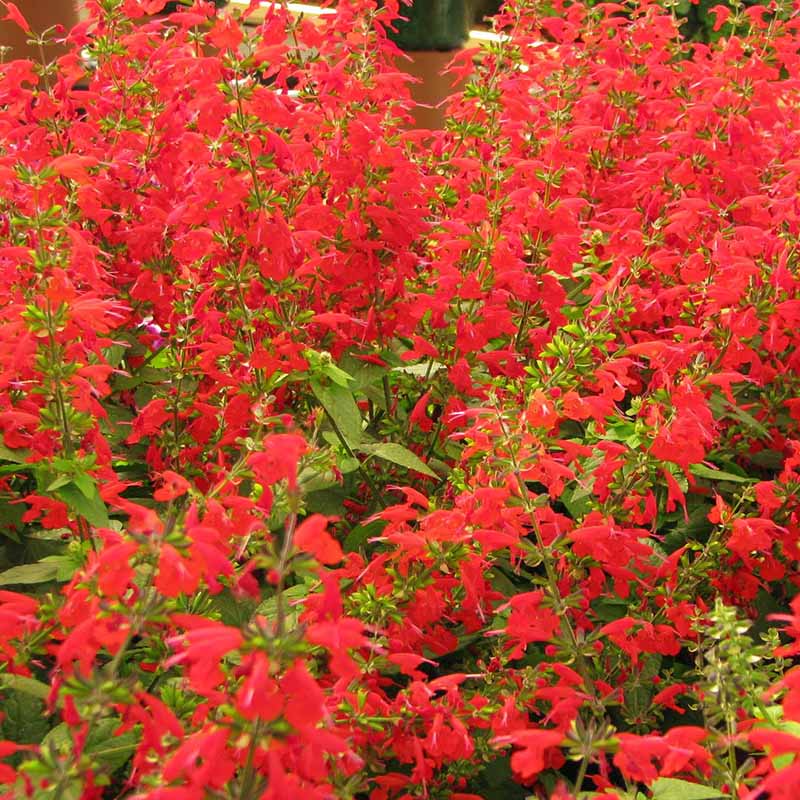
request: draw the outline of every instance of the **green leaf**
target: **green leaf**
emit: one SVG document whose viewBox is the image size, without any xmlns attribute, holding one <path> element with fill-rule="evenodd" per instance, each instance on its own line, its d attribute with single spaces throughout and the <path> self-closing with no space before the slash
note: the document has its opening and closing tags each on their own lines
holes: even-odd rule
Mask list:
<svg viewBox="0 0 800 800">
<path fill-rule="evenodd" d="M 51 493 L 71 483 L 72 479 L 72 475 L 60 475 L 49 483 L 45 489 L 46 492 Z"/>
<path fill-rule="evenodd" d="M 305 493 L 310 493 L 322 491 L 339 485 L 339 480 L 332 470 L 320 471 L 317 467 L 311 466 L 303 469 L 298 476 L 298 482 Z"/>
<path fill-rule="evenodd" d="M 388 523 L 384 520 L 373 520 L 364 524 L 354 527 L 347 535 L 343 543 L 343 551 L 347 553 L 359 550 L 370 538 L 379 536 Z"/>
<path fill-rule="evenodd" d="M 167 370 L 159 369 L 149 366 L 144 366 L 136 373 L 132 375 L 119 375 L 115 376 L 114 385 L 117 390 L 128 390 L 137 387 L 142 384 L 158 384 L 164 382 L 169 378 L 169 374 Z"/>
<path fill-rule="evenodd" d="M 325 386 L 316 381 L 311 380 L 311 387 L 314 394 L 350 448 L 355 449 L 361 440 L 362 434 L 362 421 L 361 414 L 349 389 L 336 384 Z"/>
<path fill-rule="evenodd" d="M 56 580 L 60 566 L 54 563 L 37 562 L 39 563 L 20 565 L 4 571 L 0 575 L 0 585 L 23 584 L 36 584 Z"/>
<path fill-rule="evenodd" d="M 98 492 L 94 479 L 86 473 L 78 473 L 73 478 L 73 482 L 88 500 L 92 500 Z"/>
<path fill-rule="evenodd" d="M 81 515 L 94 527 L 109 527 L 110 523 L 106 506 L 102 500 L 95 486 L 91 497 L 87 497 L 73 482 L 58 489 L 56 493 L 57 497 L 64 502 L 74 511 Z"/>
<path fill-rule="evenodd" d="M 39 744 L 49 729 L 50 725 L 44 703 L 41 698 L 28 691 L 21 691 L 16 688 L 8 688 L 3 693 L 2 709 L 4 715 L 0 723 L 0 738 L 23 744 Z"/>
<path fill-rule="evenodd" d="M 305 497 L 305 504 L 307 513 L 320 513 L 329 516 L 342 516 L 346 513 L 346 509 L 343 503 L 348 497 L 348 493 L 342 486 L 336 485 L 323 490 L 309 492 Z"/>
<path fill-rule="evenodd" d="M 359 449 L 360 451 L 420 473 L 434 478 L 439 477 L 420 458 L 407 448 L 400 444 L 388 442 L 372 445 L 362 445 Z"/>
<path fill-rule="evenodd" d="M 493 589 L 500 592 L 506 597 L 511 597 L 517 594 L 519 590 L 508 576 L 503 570 L 496 568 L 493 572 L 489 574 L 491 585 Z"/>
<path fill-rule="evenodd" d="M 344 356 L 340 362 L 341 366 L 351 378 L 351 382 L 348 386 L 354 391 L 361 391 L 374 384 L 379 382 L 384 375 L 388 373 L 388 367 L 382 366 L 359 360 L 351 356 Z"/>
<path fill-rule="evenodd" d="M 616 598 L 601 598 L 593 603 L 593 609 L 598 619 L 604 622 L 611 622 L 626 616 L 629 608 L 627 601 Z"/>
<path fill-rule="evenodd" d="M 10 689 L 38 698 L 42 700 L 46 700 L 50 692 L 50 688 L 47 684 L 32 678 L 26 676 L 11 674 L 4 674 L 0 676 L 0 686 L 4 689 Z"/>
<path fill-rule="evenodd" d="M 710 405 L 712 409 L 717 416 L 723 416 L 734 417 L 745 427 L 749 429 L 760 438 L 765 439 L 769 439 L 770 435 L 769 431 L 764 424 L 760 422 L 749 413 L 720 395 L 714 395 L 710 400 Z"/>
<path fill-rule="evenodd" d="M 410 364 L 393 367 L 394 371 L 400 372 L 411 375 L 423 377 L 427 375 L 431 376 L 443 368 L 444 365 L 436 361 L 430 362 L 422 362 L 415 364 Z"/>
<path fill-rule="evenodd" d="M 754 483 L 756 479 L 717 469 L 712 469 L 702 464 L 695 464 L 690 466 L 691 473 L 697 477 L 717 481 L 726 481 L 736 483 Z"/>
<path fill-rule="evenodd" d="M 219 612 L 221 621 L 226 625 L 237 627 L 242 627 L 248 623 L 257 605 L 255 601 L 248 599 L 244 599 L 235 597 L 230 589 L 225 589 L 213 597 L 212 603 L 215 609 Z"/>
<path fill-rule="evenodd" d="M 116 718 L 104 718 L 91 726 L 84 751 L 108 770 L 112 772 L 123 766 L 134 752 L 140 739 L 137 729 L 127 731 L 119 735 L 114 734 L 122 721 Z M 72 748 L 72 738 L 66 723 L 61 723 L 49 731 L 42 742 L 42 748 L 51 747 L 61 754 L 68 755 Z"/>
<path fill-rule="evenodd" d="M 8 465 L 3 465 L 0 469 L 0 475 L 12 474 L 29 471 L 33 468 L 33 465 L 25 464 L 15 463 Z"/>
<path fill-rule="evenodd" d="M 343 388 L 349 387 L 353 383 L 353 378 L 349 373 L 332 362 L 331 357 L 329 353 L 323 353 L 308 349 L 303 352 L 310 365 L 310 372 L 312 376 L 324 376 L 337 385 Z"/>
<path fill-rule="evenodd" d="M 43 749 L 50 746 L 54 747 L 56 751 L 63 751 L 67 749 L 71 741 L 69 729 L 66 723 L 60 723 L 51 729 L 44 738 L 41 743 Z"/>
<path fill-rule="evenodd" d="M 690 541 L 705 542 L 712 528 L 707 516 L 713 506 L 703 498 L 699 498 L 695 495 L 690 495 L 687 501 L 689 519 L 684 519 L 682 515 L 678 517 L 679 521 L 673 530 L 666 533 L 664 543 L 667 552 L 671 553 L 683 546 Z"/>
<path fill-rule="evenodd" d="M 750 452 L 745 456 L 749 461 L 761 467 L 773 470 L 780 470 L 783 464 L 784 460 L 783 454 L 777 450 L 766 449 L 754 453 Z"/>
<path fill-rule="evenodd" d="M 301 609 L 297 601 L 303 599 L 308 595 L 309 587 L 307 584 L 298 584 L 283 590 L 283 604 L 284 610 L 289 622 L 293 624 L 297 622 Z M 262 602 L 256 610 L 256 613 L 265 617 L 269 620 L 274 620 L 277 616 L 277 597 L 273 595 Z"/>
<path fill-rule="evenodd" d="M 710 800 L 726 796 L 721 792 L 714 788 L 674 778 L 660 778 L 652 785 L 653 800 Z"/>
<path fill-rule="evenodd" d="M 0 436 L 0 460 L 8 461 L 17 464 L 24 464 L 26 461 L 30 451 L 21 449 L 13 450 L 5 446 L 2 436 Z"/>
<path fill-rule="evenodd" d="M 612 440 L 626 443 L 629 447 L 634 448 L 638 447 L 641 443 L 640 437 L 636 431 L 636 426 L 633 422 L 621 421 L 609 427 L 606 434 L 607 438 Z"/>
<path fill-rule="evenodd" d="M 577 484 L 572 491 L 566 490 L 560 499 L 574 520 L 579 520 L 591 510 L 592 504 L 591 500 L 592 494 L 590 488 Z M 593 485 L 593 478 L 591 482 Z"/>
<path fill-rule="evenodd" d="M 335 384 L 341 387 L 345 388 L 349 387 L 352 381 L 352 377 L 346 372 L 334 364 L 326 364 L 320 368 L 320 371 Z"/>
<path fill-rule="evenodd" d="M 108 739 L 96 745 L 91 745 L 86 749 L 92 756 L 110 771 L 114 771 L 124 765 L 130 758 L 138 746 L 139 736 L 136 731 L 128 731 L 120 735 L 115 736 L 110 731 Z"/>
<path fill-rule="evenodd" d="M 68 528 L 55 528 L 51 529 L 37 529 L 26 532 L 26 540 L 34 540 L 63 543 L 67 539 L 72 538 L 72 531 Z"/>
<path fill-rule="evenodd" d="M 75 573 L 83 564 L 83 560 L 75 557 L 70 553 L 65 554 L 48 556 L 42 559 L 39 563 L 45 563 L 55 565 L 57 571 L 56 572 L 55 580 L 61 582 L 67 582 L 71 580 Z"/>
</svg>

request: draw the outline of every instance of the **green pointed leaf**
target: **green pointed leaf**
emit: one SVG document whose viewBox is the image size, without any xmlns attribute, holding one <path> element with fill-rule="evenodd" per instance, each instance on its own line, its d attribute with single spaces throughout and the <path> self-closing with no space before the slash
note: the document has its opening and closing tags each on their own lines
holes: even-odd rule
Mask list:
<svg viewBox="0 0 800 800">
<path fill-rule="evenodd" d="M 754 453 L 750 452 L 746 456 L 749 461 L 761 467 L 773 470 L 780 470 L 783 464 L 784 460 L 783 454 L 777 450 L 766 449 Z"/>
<path fill-rule="evenodd" d="M 31 564 L 27 564 L 13 567 L 0 573 L 0 586 L 4 585 L 23 584 L 36 584 L 56 580 L 59 569 L 58 565 L 54 563 L 39 562 Z"/>
<path fill-rule="evenodd" d="M 691 473 L 697 477 L 710 480 L 721 481 L 725 481 L 737 483 L 750 483 L 755 482 L 755 479 L 748 477 L 716 469 L 712 469 L 702 464 L 695 464 L 690 466 Z"/>
<path fill-rule="evenodd" d="M 4 688 L 2 703 L 3 716 L 0 720 L 0 739 L 7 739 L 22 744 L 39 744 L 48 732 L 50 725 L 47 712 L 43 700 L 30 691 L 24 691 L 10 687 Z"/>
<path fill-rule="evenodd" d="M 425 475 L 436 478 L 438 476 L 420 458 L 407 448 L 399 444 L 390 442 L 371 445 L 364 445 L 360 448 L 360 451 Z"/>
<path fill-rule="evenodd" d="M 137 748 L 140 737 L 136 731 L 127 731 L 117 736 L 111 735 L 106 741 L 96 746 L 90 745 L 86 750 L 108 770 L 113 771 L 125 765 Z"/>
<path fill-rule="evenodd" d="M 222 623 L 230 626 L 241 627 L 247 624 L 252 616 L 257 604 L 255 601 L 234 596 L 231 590 L 227 588 L 213 597 L 212 603 L 214 608 L 219 612 Z"/>
<path fill-rule="evenodd" d="M 340 362 L 341 366 L 351 378 L 350 388 L 355 391 L 361 391 L 374 384 L 379 383 L 382 377 L 388 373 L 388 367 L 362 361 L 352 357 L 345 356 Z"/>
<path fill-rule="evenodd" d="M 355 449 L 361 440 L 362 434 L 362 421 L 361 414 L 349 389 L 336 384 L 325 386 L 316 381 L 311 381 L 312 391 L 351 449 Z"/>
<path fill-rule="evenodd" d="M 284 589 L 282 595 L 284 611 L 288 620 L 295 624 L 297 621 L 301 612 L 301 608 L 297 601 L 304 599 L 308 595 L 309 587 L 307 584 L 299 584 Z M 262 602 L 256 610 L 256 613 L 265 617 L 269 620 L 274 620 L 277 616 L 278 605 L 277 598 L 274 594 Z"/>
<path fill-rule="evenodd" d="M 72 476 L 68 475 L 60 475 L 48 484 L 45 490 L 47 492 L 54 492 L 72 482 Z"/>
<path fill-rule="evenodd" d="M 5 674 L 0 677 L 0 686 L 4 689 L 10 689 L 38 698 L 42 700 L 46 700 L 50 692 L 50 688 L 47 684 L 32 678 L 26 676 L 11 674 Z"/>
<path fill-rule="evenodd" d="M 3 465 L 0 469 L 0 475 L 10 475 L 31 470 L 34 466 L 27 464 L 13 463 L 15 464 Z"/>
<path fill-rule="evenodd" d="M 0 460 L 7 461 L 17 464 L 24 464 L 26 461 L 30 451 L 21 449 L 17 449 L 13 450 L 5 446 L 2 436 L 0 436 Z"/>
<path fill-rule="evenodd" d="M 726 796 L 721 792 L 714 788 L 674 778 L 660 778 L 652 785 L 653 800 L 710 800 Z"/>
<path fill-rule="evenodd" d="M 350 386 L 353 379 L 349 374 L 340 368 L 333 364 L 327 364 L 321 367 L 320 371 L 335 384 L 341 387 L 346 388 Z"/>
<path fill-rule="evenodd" d="M 96 483 L 92 477 L 85 473 L 79 473 L 73 477 L 73 482 L 87 499 L 91 500 L 97 493 Z"/>
<path fill-rule="evenodd" d="M 710 399 L 710 405 L 715 415 L 719 417 L 724 416 L 736 418 L 742 425 L 750 430 L 761 438 L 767 439 L 770 438 L 769 431 L 765 425 L 756 419 L 746 411 L 737 405 L 732 403 L 720 394 L 715 394 Z"/>
<path fill-rule="evenodd" d="M 373 520 L 362 525 L 358 525 L 351 530 L 346 537 L 343 544 L 343 548 L 346 553 L 356 551 L 364 545 L 369 538 L 379 536 L 387 524 L 385 520 Z"/>
<path fill-rule="evenodd" d="M 56 566 L 56 573 L 55 580 L 61 582 L 67 582 L 71 580 L 75 573 L 83 564 L 82 560 L 75 558 L 71 553 L 69 554 L 48 556 L 42 559 L 39 563 L 44 563 Z"/>
<path fill-rule="evenodd" d="M 445 366 L 441 363 L 436 361 L 428 362 L 427 361 L 414 364 L 405 364 L 393 368 L 395 371 L 410 375 L 423 377 L 427 375 L 431 376 L 440 370 Z"/>
<path fill-rule="evenodd" d="M 129 730 L 119 735 L 115 735 L 115 731 L 121 725 L 121 720 L 114 718 L 106 718 L 100 720 L 92 726 L 85 747 L 85 752 L 109 771 L 115 771 L 126 763 L 137 747 L 140 737 L 138 733 L 139 725 L 133 730 Z M 68 726 L 64 723 L 60 723 L 49 731 L 42 742 L 43 749 L 51 747 L 63 755 L 70 755 L 72 748 L 72 739 Z"/>
<path fill-rule="evenodd" d="M 91 497 L 87 497 L 73 482 L 58 489 L 56 496 L 65 503 L 74 511 L 82 516 L 94 527 L 108 527 L 110 523 L 106 506 L 102 500 L 95 486 Z"/>
</svg>

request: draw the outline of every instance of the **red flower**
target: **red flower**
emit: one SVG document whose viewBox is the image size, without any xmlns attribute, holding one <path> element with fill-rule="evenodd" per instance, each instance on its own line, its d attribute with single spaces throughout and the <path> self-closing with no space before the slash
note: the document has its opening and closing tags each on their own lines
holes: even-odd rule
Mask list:
<svg viewBox="0 0 800 800">
<path fill-rule="evenodd" d="M 286 699 L 286 704 L 284 714 L 287 720 L 292 726 L 301 731 L 315 726 L 323 717 L 325 713 L 325 695 L 320 687 L 310 674 L 305 664 L 301 661 L 297 661 L 286 673 L 280 681 L 281 692 Z"/>
<path fill-rule="evenodd" d="M 218 17 L 208 36 L 209 41 L 220 49 L 237 50 L 243 39 L 243 33 L 238 23 L 229 15 L 223 15 Z"/>
<path fill-rule="evenodd" d="M 14 3 L 7 0 L 2 4 L 6 7 L 7 13 L 3 19 L 12 21 L 16 24 L 26 33 L 31 34 L 31 27 L 18 8 Z"/>
<path fill-rule="evenodd" d="M 314 514 L 302 522 L 297 528 L 294 535 L 294 542 L 297 548 L 312 555 L 322 564 L 334 564 L 340 562 L 344 556 L 340 545 L 326 530 L 328 523 L 327 518 L 319 514 Z"/>
<path fill-rule="evenodd" d="M 167 660 L 167 665 L 189 663 L 188 675 L 191 686 L 200 694 L 207 694 L 224 680 L 224 675 L 220 666 L 223 658 L 229 653 L 238 649 L 243 642 L 242 633 L 237 629 L 207 620 L 200 620 L 196 626 L 194 620 L 188 620 L 193 627 L 184 634 L 173 638 L 169 643 L 179 652 Z"/>
<path fill-rule="evenodd" d="M 171 470 L 166 470 L 160 474 L 163 482 L 161 487 L 155 491 L 153 497 L 159 501 L 170 501 L 185 494 L 190 489 L 190 484 L 186 479 Z"/>
<path fill-rule="evenodd" d="M 248 461 L 258 481 L 267 486 L 272 485 L 282 480 L 287 480 L 290 490 L 295 489 L 297 484 L 297 471 L 300 458 L 308 449 L 305 440 L 301 436 L 294 434 L 274 434 L 265 438 L 262 445 L 262 451 L 253 454 L 249 457 Z"/>
<path fill-rule="evenodd" d="M 262 653 L 254 653 L 242 664 L 242 672 L 247 676 L 236 694 L 236 708 L 247 719 L 260 719 L 268 723 L 278 717 L 284 708 L 285 698 L 281 691 L 277 682 L 270 674 L 270 664 L 267 656 Z"/>
<path fill-rule="evenodd" d="M 550 754 L 564 741 L 564 735 L 560 732 L 552 730 L 519 730 L 492 740 L 498 745 L 513 744 L 521 749 L 514 752 L 511 758 L 511 769 L 525 781 L 535 777 L 551 764 Z"/>
</svg>

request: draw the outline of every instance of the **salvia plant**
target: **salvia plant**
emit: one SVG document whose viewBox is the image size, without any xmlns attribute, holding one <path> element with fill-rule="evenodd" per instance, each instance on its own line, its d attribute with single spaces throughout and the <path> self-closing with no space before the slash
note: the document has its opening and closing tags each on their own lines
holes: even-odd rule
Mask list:
<svg viewBox="0 0 800 800">
<path fill-rule="evenodd" d="M 6 60 L 0 72 L 0 797 L 45 800 L 410 800 L 587 800 L 793 800 L 800 795 L 800 340 L 800 2 L 713 7 L 713 44 L 698 43 L 681 32 L 685 11 L 673 4 L 507 1 L 494 20 L 497 41 L 456 55 L 446 129 L 413 130 L 402 56 L 390 38 L 402 9 L 397 0 L 338 0 L 335 12 L 311 19 L 279 3 L 219 8 L 199 0 L 162 15 L 164 0 L 87 0 L 85 21 L 70 31 L 32 32 L 17 6 L 5 1 L 3 14 L 37 40 L 62 39 L 51 61 Z"/>
</svg>

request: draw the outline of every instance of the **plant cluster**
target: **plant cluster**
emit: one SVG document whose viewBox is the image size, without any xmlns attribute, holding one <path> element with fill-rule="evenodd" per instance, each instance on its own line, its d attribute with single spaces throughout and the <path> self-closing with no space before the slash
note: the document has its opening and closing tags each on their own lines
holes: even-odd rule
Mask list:
<svg viewBox="0 0 800 800">
<path fill-rule="evenodd" d="M 495 21 L 501 41 L 459 55 L 452 68 L 464 85 L 441 132 L 411 130 L 402 57 L 388 39 L 398 0 L 338 0 L 337 13 L 310 21 L 274 3 L 257 26 L 242 25 L 253 10 L 220 12 L 203 0 L 158 19 L 164 0 L 88 0 L 88 20 L 64 35 L 70 51 L 51 63 L 10 61 L 0 71 L 0 797 L 45 799 L 429 800 L 796 798 L 800 792 L 800 573 L 800 3 L 716 7 L 717 42 L 697 45 L 680 35 L 680 17 L 655 2 L 584 4 L 507 0 Z M 6 2 L 6 17 L 28 27 L 15 4 Z"/>
</svg>

